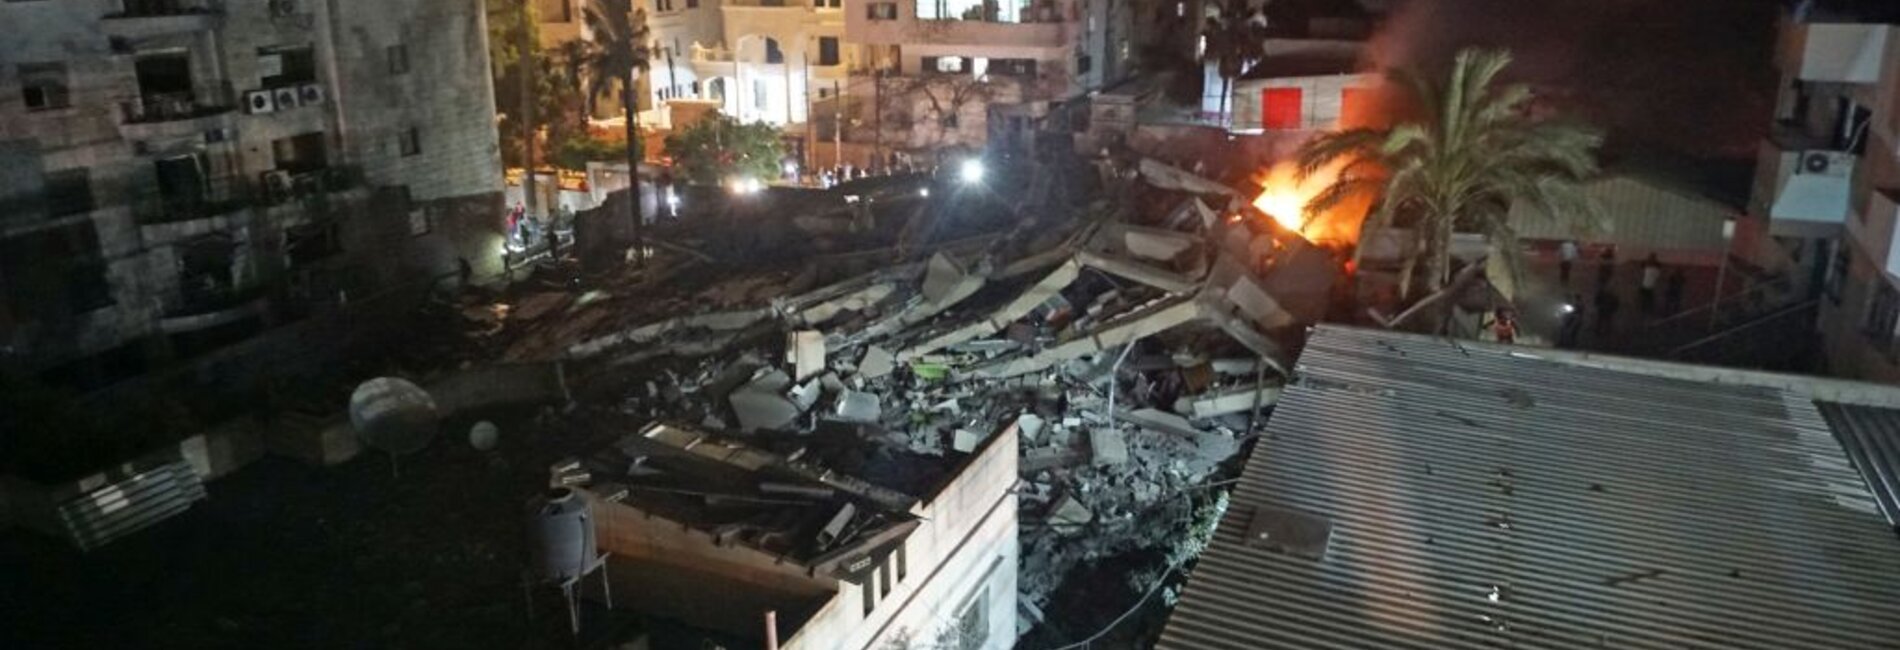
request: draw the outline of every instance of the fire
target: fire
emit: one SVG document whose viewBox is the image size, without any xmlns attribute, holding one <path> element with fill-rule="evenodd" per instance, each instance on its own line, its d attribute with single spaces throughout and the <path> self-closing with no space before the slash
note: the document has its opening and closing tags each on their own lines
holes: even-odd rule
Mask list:
<svg viewBox="0 0 1900 650">
<path fill-rule="evenodd" d="M 1314 243 L 1335 246 L 1350 246 L 1357 242 L 1360 225 L 1370 207 L 1372 196 L 1352 196 L 1309 220 L 1305 209 L 1309 202 L 1337 179 L 1346 162 L 1340 161 L 1317 170 L 1302 181 L 1299 177 L 1297 165 L 1289 161 L 1276 164 L 1258 179 L 1263 191 L 1251 204 L 1287 230 L 1296 232 Z"/>
</svg>

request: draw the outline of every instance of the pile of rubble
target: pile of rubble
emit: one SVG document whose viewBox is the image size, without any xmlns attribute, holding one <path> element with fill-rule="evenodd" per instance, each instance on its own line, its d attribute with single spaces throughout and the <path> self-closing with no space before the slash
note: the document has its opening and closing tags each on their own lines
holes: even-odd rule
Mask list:
<svg viewBox="0 0 1900 650">
<path fill-rule="evenodd" d="M 1015 420 L 1021 434 L 1022 602 L 1030 625 L 1068 571 L 1079 563 L 1128 551 L 1174 544 L 1194 509 L 1181 496 L 1204 485 L 1241 450 L 1259 410 L 1273 403 L 1286 374 L 1289 342 L 1324 309 L 1338 265 L 1331 254 L 1243 212 L 1231 190 L 1150 161 L 1140 171 L 1174 208 L 1153 219 L 1104 202 L 960 247 L 940 247 L 925 260 L 897 263 L 827 286 L 724 309 L 674 314 L 564 343 L 557 355 L 618 387 L 614 407 L 629 415 L 678 421 L 741 436 L 792 437 L 844 433 L 883 453 L 941 456 L 970 452 L 1002 424 Z M 759 297 L 759 279 L 741 276 L 706 291 Z"/>
</svg>

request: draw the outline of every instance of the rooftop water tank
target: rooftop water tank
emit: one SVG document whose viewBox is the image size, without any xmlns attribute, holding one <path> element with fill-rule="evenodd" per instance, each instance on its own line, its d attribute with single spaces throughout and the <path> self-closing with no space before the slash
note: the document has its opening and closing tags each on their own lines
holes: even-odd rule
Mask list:
<svg viewBox="0 0 1900 650">
<path fill-rule="evenodd" d="M 597 558 L 594 521 L 587 500 L 573 490 L 566 488 L 555 488 L 536 500 L 529 517 L 529 533 L 530 567 L 537 577 L 547 581 L 558 582 L 577 578 L 588 572 Z"/>
<path fill-rule="evenodd" d="M 367 445 L 395 456 L 416 452 L 425 447 L 436 432 L 438 419 L 437 405 L 427 391 L 404 379 L 388 377 L 379 377 L 367 381 L 357 387 L 350 397 L 349 410 L 351 422 L 357 434 Z"/>
</svg>

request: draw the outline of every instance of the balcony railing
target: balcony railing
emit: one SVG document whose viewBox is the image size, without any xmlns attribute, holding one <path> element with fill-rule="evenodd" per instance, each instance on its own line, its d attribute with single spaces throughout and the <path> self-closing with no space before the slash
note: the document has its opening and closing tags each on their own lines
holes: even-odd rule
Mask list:
<svg viewBox="0 0 1900 650">
<path fill-rule="evenodd" d="M 264 297 L 265 293 L 262 287 L 239 288 L 218 284 L 191 283 L 191 279 L 181 279 L 184 284 L 168 306 L 165 314 L 167 318 L 179 318 L 217 313 L 248 306 Z"/>
<path fill-rule="evenodd" d="M 119 11 L 105 15 L 105 19 L 119 19 L 223 14 L 223 5 L 213 0 L 122 0 L 122 7 Z"/>
<path fill-rule="evenodd" d="M 154 225 L 195 220 L 223 215 L 254 205 L 256 198 L 253 185 L 241 177 L 222 177 L 209 180 L 201 193 L 165 194 L 154 187 L 135 193 L 133 201 L 134 216 L 141 225 Z"/>
<path fill-rule="evenodd" d="M 148 124 L 193 119 L 232 112 L 236 105 L 231 86 L 221 83 L 202 86 L 189 92 L 145 93 L 120 103 L 126 124 Z"/>
<path fill-rule="evenodd" d="M 360 186 L 363 182 L 361 171 L 355 167 L 338 165 L 315 169 L 295 171 L 266 171 L 260 178 L 258 194 L 261 202 L 266 205 L 276 205 L 295 200 L 305 200 L 322 199 L 331 193 L 346 191 Z"/>
</svg>

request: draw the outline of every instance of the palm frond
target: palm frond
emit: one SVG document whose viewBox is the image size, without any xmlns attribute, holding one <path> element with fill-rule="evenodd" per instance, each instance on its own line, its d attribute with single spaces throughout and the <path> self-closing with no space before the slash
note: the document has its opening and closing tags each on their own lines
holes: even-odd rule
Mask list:
<svg viewBox="0 0 1900 650">
<path fill-rule="evenodd" d="M 1387 131 L 1382 129 L 1358 128 L 1324 134 L 1310 141 L 1297 152 L 1298 178 L 1303 180 L 1327 165 L 1343 158 L 1363 158 L 1377 155 L 1379 146 L 1387 139 Z"/>
</svg>

